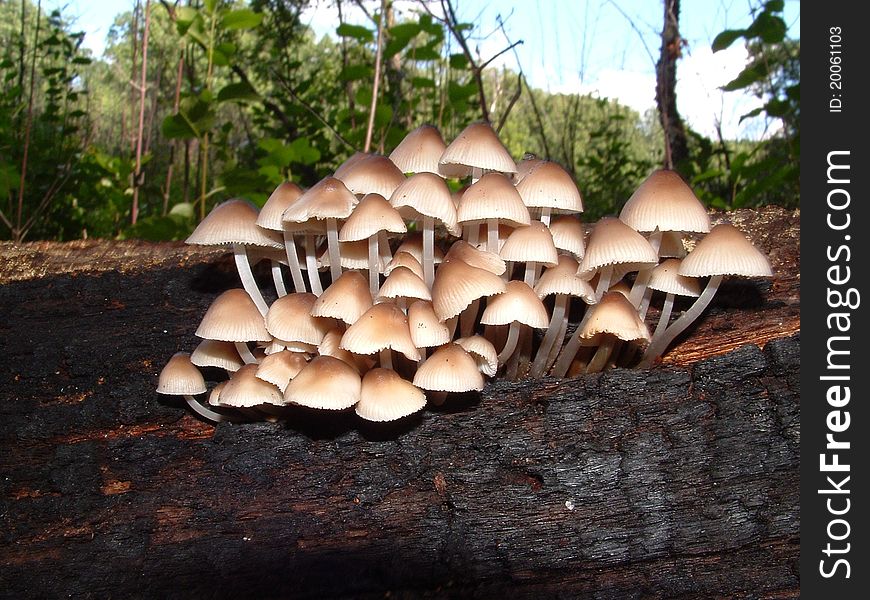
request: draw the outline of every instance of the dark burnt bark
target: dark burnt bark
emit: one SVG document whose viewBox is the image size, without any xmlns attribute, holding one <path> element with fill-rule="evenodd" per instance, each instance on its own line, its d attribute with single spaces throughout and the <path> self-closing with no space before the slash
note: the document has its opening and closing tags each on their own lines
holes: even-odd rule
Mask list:
<svg viewBox="0 0 870 600">
<path fill-rule="evenodd" d="M 676 104 L 676 75 L 677 61 L 680 57 L 683 42 L 679 30 L 679 18 L 680 4 L 679 0 L 663 0 L 664 10 L 663 28 L 661 36 L 662 42 L 659 59 L 656 65 L 657 84 L 656 89 L 656 99 L 659 116 L 665 139 L 665 167 L 672 170 L 688 158 L 688 148 L 686 132 Z"/>
</svg>

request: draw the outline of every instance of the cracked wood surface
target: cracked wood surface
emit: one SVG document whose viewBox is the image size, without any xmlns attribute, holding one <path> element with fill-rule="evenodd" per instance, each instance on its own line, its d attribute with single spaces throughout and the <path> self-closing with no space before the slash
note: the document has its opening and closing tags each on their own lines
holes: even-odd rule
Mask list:
<svg viewBox="0 0 870 600">
<path fill-rule="evenodd" d="M 325 414 L 294 408 L 287 423 L 209 426 L 153 392 L 158 371 L 173 352 L 194 348 L 193 330 L 213 297 L 238 283 L 225 252 L 137 242 L 0 245 L 0 303 L 4 308 L 0 337 L 6 356 L 0 363 L 0 524 L 0 597 L 80 596 L 217 597 L 421 597 L 797 597 L 799 593 L 799 215 L 772 208 L 714 216 L 737 224 L 772 258 L 774 281 L 727 281 L 708 313 L 652 371 L 620 370 L 574 379 L 490 383 L 480 396 L 462 396 L 392 426 L 364 424 L 351 413 Z"/>
</svg>

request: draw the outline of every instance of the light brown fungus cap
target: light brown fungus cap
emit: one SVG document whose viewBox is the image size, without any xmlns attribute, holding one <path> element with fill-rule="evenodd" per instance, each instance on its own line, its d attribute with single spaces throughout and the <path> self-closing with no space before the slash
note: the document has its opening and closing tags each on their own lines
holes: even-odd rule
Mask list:
<svg viewBox="0 0 870 600">
<path fill-rule="evenodd" d="M 349 191 L 342 181 L 334 177 L 326 177 L 305 192 L 291 205 L 287 207 L 282 215 L 282 222 L 303 223 L 313 220 L 324 220 L 328 218 L 345 219 L 350 216 L 358 202 L 356 196 Z"/>
<path fill-rule="evenodd" d="M 339 235 L 339 241 L 344 242 L 365 240 L 381 231 L 386 231 L 392 233 L 405 233 L 407 228 L 401 215 L 383 196 L 377 193 L 368 193 L 359 203 L 353 212 L 341 228 Z"/>
<path fill-rule="evenodd" d="M 283 393 L 289 383 L 307 364 L 306 354 L 284 350 L 265 357 L 260 364 L 256 372 L 256 377 L 274 385 Z"/>
<path fill-rule="evenodd" d="M 603 267 L 613 265 L 624 265 L 631 270 L 638 270 L 642 268 L 651 267 L 658 263 L 658 255 L 647 240 L 639 233 L 618 219 L 610 217 L 604 217 L 594 227 L 588 241 L 585 254 L 580 265 L 580 275 L 593 272 Z"/>
<path fill-rule="evenodd" d="M 534 289 L 540 298 L 544 298 L 549 295 L 560 294 L 578 297 L 588 304 L 594 303 L 595 291 L 589 283 L 576 274 L 579 265 L 575 259 L 566 255 L 560 255 L 556 266 L 546 269 L 541 275 Z"/>
<path fill-rule="evenodd" d="M 239 355 L 233 342 L 204 339 L 191 354 L 191 362 L 195 365 L 201 367 L 216 367 L 232 372 L 236 371 L 244 364 Z"/>
<path fill-rule="evenodd" d="M 404 267 L 396 267 L 385 280 L 378 293 L 377 300 L 404 298 L 411 299 L 431 300 L 431 293 L 425 281 L 408 268 Z"/>
<path fill-rule="evenodd" d="M 562 215 L 552 220 L 550 224 L 550 231 L 553 238 L 553 242 L 557 249 L 571 254 L 580 261 L 585 253 L 585 233 L 583 225 L 580 219 L 573 215 Z"/>
<path fill-rule="evenodd" d="M 435 278 L 432 289 L 433 305 L 436 315 L 443 321 L 458 315 L 476 299 L 506 292 L 506 284 L 502 278 L 489 271 L 474 267 L 460 260 L 450 260 L 442 263 L 436 272 Z"/>
<path fill-rule="evenodd" d="M 490 299 L 480 319 L 481 323 L 485 325 L 507 325 L 513 322 L 521 323 L 534 328 L 547 328 L 549 324 L 549 316 L 541 300 L 531 287 L 523 281 L 514 280 L 507 282 L 506 292 Z"/>
<path fill-rule="evenodd" d="M 422 125 L 408 133 L 402 141 L 389 156 L 390 160 L 404 173 L 421 173 L 426 172 L 440 175 L 439 159 L 446 148 L 446 144 L 437 128 L 430 125 Z"/>
<path fill-rule="evenodd" d="M 357 269 L 368 270 L 369 265 L 368 258 L 368 240 L 363 240 L 348 242 L 339 242 L 340 258 L 341 266 L 347 269 Z M 330 263 L 328 254 L 328 250 L 324 248 L 323 252 L 318 258 L 319 264 L 324 267 L 329 267 Z M 382 259 L 379 253 L 378 258 L 378 271 L 382 272 L 384 267 Z"/>
<path fill-rule="evenodd" d="M 551 232 L 544 224 L 538 221 L 532 221 L 530 225 L 516 228 L 506 240 L 499 253 L 503 260 L 508 261 L 528 262 L 532 261 L 551 266 L 557 264 L 558 256 Z"/>
<path fill-rule="evenodd" d="M 348 328 L 341 340 L 340 348 L 356 354 L 373 354 L 385 349 L 392 349 L 404 355 L 411 360 L 419 360 L 420 355 L 411 338 L 407 317 L 394 303 L 384 302 L 373 306 Z"/>
<path fill-rule="evenodd" d="M 246 291 L 242 289 L 231 289 L 224 292 L 215 299 L 208 309 L 195 333 L 196 336 L 207 339 L 235 342 L 260 341 L 270 342 L 272 338 L 265 326 L 264 318 Z"/>
<path fill-rule="evenodd" d="M 372 154 L 357 151 L 345 160 L 336 170 L 333 176 L 339 179 L 343 178 L 351 167 L 361 160 L 370 156 Z"/>
<path fill-rule="evenodd" d="M 603 296 L 599 303 L 591 306 L 588 310 L 592 311 L 579 336 L 584 339 L 591 339 L 600 334 L 611 334 L 624 341 L 644 340 L 649 342 L 650 336 L 647 326 L 640 318 L 636 309 L 624 295 L 618 292 L 608 291 Z"/>
<path fill-rule="evenodd" d="M 465 191 L 460 199 L 457 215 L 458 222 L 462 224 L 484 221 L 491 218 L 495 218 L 511 226 L 516 227 L 530 224 L 530 214 L 522 199 L 509 179 L 500 173 L 487 173 Z"/>
<path fill-rule="evenodd" d="M 410 220 L 421 221 L 423 217 L 431 217 L 439 224 L 445 227 L 451 235 L 458 236 L 462 233 L 457 221 L 456 208 L 452 200 L 449 189 L 442 178 L 429 172 L 418 173 L 407 179 L 394 191 L 390 198 L 391 205 L 396 208 L 405 219 Z"/>
<path fill-rule="evenodd" d="M 207 391 L 203 376 L 197 367 L 191 362 L 189 353 L 180 352 L 173 355 L 159 374 L 157 393 L 169 395 L 194 395 L 203 393 Z"/>
<path fill-rule="evenodd" d="M 278 233 L 259 227 L 256 223 L 258 216 L 258 209 L 248 201 L 240 199 L 231 199 L 217 205 L 196 228 L 186 240 L 186 243 L 196 245 L 221 245 L 238 244 L 283 249 L 283 244 Z"/>
<path fill-rule="evenodd" d="M 456 392 L 477 391 L 482 390 L 484 386 L 484 379 L 474 358 L 460 346 L 453 342 L 439 348 L 419 366 L 413 380 L 414 385 L 420 388 L 432 391 Z"/>
<path fill-rule="evenodd" d="M 746 237 L 739 229 L 729 224 L 721 224 L 716 226 L 696 244 L 695 248 L 684 258 L 679 269 L 679 274 L 691 277 L 701 277 L 717 275 L 735 275 L 747 277 L 769 277 L 773 275 L 769 261 Z"/>
<path fill-rule="evenodd" d="M 620 213 L 620 219 L 634 229 L 641 232 L 651 232 L 657 228 L 662 231 L 678 231 L 704 233 L 710 230 L 710 219 L 706 210 L 692 190 L 675 171 L 665 170 L 657 170 L 652 173 L 637 189 L 628 200 Z"/>
<path fill-rule="evenodd" d="M 311 360 L 286 387 L 284 394 L 285 401 L 316 409 L 339 410 L 348 408 L 360 401 L 361 381 L 358 371 L 340 359 L 329 356 L 318 356 Z"/>
<path fill-rule="evenodd" d="M 344 331 L 337 328 L 327 332 L 317 350 L 320 355 L 338 358 L 356 369 L 360 373 L 364 373 L 376 363 L 369 357 L 361 355 L 357 355 L 340 348 L 340 344 Z"/>
<path fill-rule="evenodd" d="M 486 270 L 496 275 L 502 275 L 506 269 L 506 263 L 499 255 L 482 249 L 476 248 L 463 240 L 458 240 L 453 243 L 445 256 L 445 260 L 459 260 L 468 264 L 474 267 Z"/>
<path fill-rule="evenodd" d="M 411 254 L 422 264 L 423 245 L 422 238 L 422 234 L 418 232 L 413 232 L 406 235 L 399 246 L 396 250 L 396 254 L 403 252 L 407 252 Z M 444 253 L 436 243 L 434 250 L 435 264 L 440 263 L 444 258 Z"/>
<path fill-rule="evenodd" d="M 395 268 L 402 267 L 409 269 L 415 274 L 422 279 L 424 278 L 424 272 L 421 263 L 410 252 L 401 251 L 396 253 L 384 269 L 384 274 L 388 276 Z"/>
<path fill-rule="evenodd" d="M 362 418 L 370 421 L 383 422 L 396 420 L 410 415 L 423 409 L 426 403 L 425 393 L 408 381 L 403 379 L 393 370 L 381 368 L 376 368 L 367 372 L 362 380 L 360 399 L 354 410 Z"/>
<path fill-rule="evenodd" d="M 576 213 L 584 211 L 581 195 L 574 180 L 568 172 L 555 162 L 543 161 L 531 167 L 530 171 L 517 183 L 516 188 L 527 207 L 540 209 L 546 207 L 555 212 Z"/>
<path fill-rule="evenodd" d="M 276 339 L 314 345 L 318 345 L 327 331 L 336 325 L 336 320 L 329 318 L 312 316 L 311 311 L 317 299 L 314 294 L 305 292 L 290 293 L 279 298 L 271 305 L 265 318 L 267 331 Z"/>
<path fill-rule="evenodd" d="M 279 389 L 274 385 L 256 377 L 258 365 L 250 364 L 244 366 L 234 373 L 221 391 L 218 401 L 220 406 L 249 407 L 265 404 L 283 406 L 285 402 Z"/>
<path fill-rule="evenodd" d="M 363 158 L 348 168 L 346 172 L 342 174 L 341 179 L 349 190 L 356 195 L 362 195 L 373 193 L 389 198 L 398 186 L 405 180 L 405 176 L 391 160 L 384 156 L 374 154 Z"/>
<path fill-rule="evenodd" d="M 504 173 L 515 173 L 517 169 L 516 165 L 510 154 L 501 142 L 489 123 L 479 121 L 469 125 L 449 144 L 440 158 L 440 164 L 450 176 L 466 176 L 472 174 L 472 168 L 477 168 L 489 171 L 496 171 Z"/>
<path fill-rule="evenodd" d="M 328 317 L 340 320 L 349 325 L 354 323 L 373 303 L 368 281 L 359 271 L 351 270 L 346 271 L 321 294 L 314 302 L 311 308 L 311 314 L 316 317 Z"/>
<path fill-rule="evenodd" d="M 450 330 L 444 323 L 439 320 L 432 307 L 432 303 L 424 300 L 418 300 L 411 304 L 408 310 L 408 319 L 411 338 L 416 348 L 424 348 L 440 346 L 449 342 L 451 338 Z"/>
<path fill-rule="evenodd" d="M 495 376 L 498 368 L 498 361 L 497 352 L 492 342 L 480 335 L 476 335 L 457 339 L 455 342 L 469 353 L 475 360 L 481 373 L 490 377 Z"/>
<path fill-rule="evenodd" d="M 683 296 L 698 297 L 701 291 L 699 282 L 696 278 L 679 275 L 679 271 L 681 260 L 674 258 L 670 258 L 665 260 L 654 268 L 651 273 L 647 285 L 650 289 L 666 293 Z"/>
<path fill-rule="evenodd" d="M 263 207 L 260 211 L 256 221 L 257 225 L 266 229 L 281 231 L 283 227 L 282 215 L 287 208 L 298 200 L 303 195 L 303 191 L 297 184 L 286 181 L 277 186 Z"/>
</svg>

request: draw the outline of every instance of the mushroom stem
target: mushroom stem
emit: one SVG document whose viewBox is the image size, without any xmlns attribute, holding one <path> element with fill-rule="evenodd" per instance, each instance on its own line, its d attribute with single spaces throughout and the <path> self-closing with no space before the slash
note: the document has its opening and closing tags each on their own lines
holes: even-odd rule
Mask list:
<svg viewBox="0 0 870 600">
<path fill-rule="evenodd" d="M 327 218 L 327 239 L 328 253 L 330 264 L 330 269 L 331 281 L 334 282 L 341 276 L 342 272 L 338 234 L 337 220 L 334 218 Z"/>
<path fill-rule="evenodd" d="M 244 245 L 240 244 L 234 244 L 233 247 L 235 262 L 243 287 L 252 299 L 260 312 L 264 317 L 268 310 L 268 305 L 264 299 L 258 287 L 254 278 Z"/>
<path fill-rule="evenodd" d="M 461 337 L 467 337 L 472 335 L 479 311 L 480 299 L 476 298 L 460 315 L 460 333 Z"/>
<path fill-rule="evenodd" d="M 499 254 L 498 223 L 498 218 L 489 218 L 487 221 L 487 250 L 495 254 Z"/>
<path fill-rule="evenodd" d="M 472 184 L 476 183 L 482 176 L 483 174 L 483 169 L 478 167 L 472 167 L 472 178 L 471 182 Z"/>
<path fill-rule="evenodd" d="M 392 350 L 389 348 L 385 348 L 380 351 L 379 355 L 380 367 L 386 369 L 393 369 L 393 363 L 391 354 Z"/>
<path fill-rule="evenodd" d="M 240 420 L 232 418 L 228 415 L 216 412 L 204 406 L 191 395 L 185 395 L 183 396 L 192 410 L 202 417 L 214 423 L 225 422 L 237 422 Z"/>
<path fill-rule="evenodd" d="M 278 296 L 282 297 L 287 295 L 287 291 L 284 282 L 279 261 L 273 260 L 271 262 L 271 269 L 273 280 Z"/>
<path fill-rule="evenodd" d="M 586 373 L 596 373 L 602 371 L 607 364 L 615 345 L 616 337 L 611 335 L 607 335 L 606 338 L 596 351 L 593 357 L 588 364 L 586 368 Z"/>
<path fill-rule="evenodd" d="M 379 270 L 378 266 L 379 258 L 379 252 L 378 248 L 379 244 L 377 235 L 373 235 L 368 238 L 368 261 L 370 289 L 373 298 L 376 297 L 380 286 L 379 279 Z"/>
<path fill-rule="evenodd" d="M 475 224 L 469 225 L 465 225 L 465 237 L 467 242 L 472 246 L 477 246 L 479 239 L 479 226 L 475 221 Z"/>
<path fill-rule="evenodd" d="M 595 296 L 596 302 L 600 301 L 603 295 L 610 287 L 613 271 L 613 265 L 609 265 L 604 267 L 599 273 L 599 280 L 595 292 Z"/>
<path fill-rule="evenodd" d="M 529 287 L 534 288 L 537 276 L 537 261 L 528 261 L 526 263 L 524 275 L 524 281 Z"/>
<path fill-rule="evenodd" d="M 430 391 L 426 394 L 429 400 L 433 406 L 440 406 L 444 404 L 447 398 L 448 392 L 442 391 Z"/>
<path fill-rule="evenodd" d="M 639 271 L 632 286 L 629 296 L 629 301 L 637 308 L 643 298 L 652 272 L 652 268 L 647 268 Z M 649 235 L 649 242 L 658 256 L 661 243 L 662 235 L 662 231 L 657 228 Z"/>
<path fill-rule="evenodd" d="M 546 362 L 542 372 L 542 376 L 550 371 L 550 369 L 556 360 L 564 342 L 565 335 L 567 330 L 567 326 L 569 321 L 569 314 L 567 310 L 564 316 L 563 315 L 562 321 Z"/>
<path fill-rule="evenodd" d="M 549 228 L 550 224 L 551 216 L 551 207 L 543 207 L 541 210 L 541 217 L 540 221 Z"/>
<path fill-rule="evenodd" d="M 513 353 L 517 346 L 517 343 L 519 339 L 519 325 L 515 320 L 510 325 L 507 339 L 503 348 L 497 357 L 499 365 L 504 365 Z"/>
<path fill-rule="evenodd" d="M 295 292 L 306 292 L 306 287 L 296 249 L 296 245 L 293 233 L 285 227 L 284 232 L 285 251 L 287 256 L 293 282 Z"/>
<path fill-rule="evenodd" d="M 509 374 L 509 379 L 516 380 L 522 376 L 527 375 L 529 370 L 531 359 L 531 353 L 533 338 L 533 334 L 532 329 L 527 327 L 523 329 L 519 346 L 519 352 L 515 365 Z"/>
<path fill-rule="evenodd" d="M 640 318 L 645 321 L 648 310 L 650 303 L 653 291 L 651 288 L 647 287 L 644 293 L 638 310 Z"/>
<path fill-rule="evenodd" d="M 722 275 L 716 275 L 711 277 L 705 289 L 688 310 L 684 313 L 659 336 L 653 340 L 642 357 L 639 367 L 648 368 L 667 348 L 674 339 L 694 322 L 703 312 L 711 302 L 722 280 Z"/>
<path fill-rule="evenodd" d="M 454 338 L 456 331 L 459 318 L 457 315 L 446 320 L 445 323 L 448 328 L 451 340 Z"/>
<path fill-rule="evenodd" d="M 668 293 L 666 296 L 658 323 L 654 332 L 652 339 L 655 340 L 662 336 L 669 323 L 675 297 L 674 294 Z"/>
<path fill-rule="evenodd" d="M 306 262 L 311 291 L 316 296 L 322 295 L 322 286 L 320 281 L 316 258 L 315 238 L 314 234 L 305 234 L 305 240 Z"/>
<path fill-rule="evenodd" d="M 577 327 L 572 336 L 562 350 L 550 374 L 556 377 L 564 377 L 568 371 L 574 358 L 579 350 L 582 340 L 580 335 L 592 312 L 588 307 L 583 318 Z"/>
<path fill-rule="evenodd" d="M 258 362 L 248 347 L 247 343 L 243 342 L 233 342 L 241 358 L 245 364 L 255 364 Z"/>
<path fill-rule="evenodd" d="M 424 280 L 427 286 L 431 289 L 434 282 L 434 218 L 429 216 L 424 216 L 422 225 L 423 229 L 422 233 L 423 249 L 423 260 Z"/>
<path fill-rule="evenodd" d="M 379 252 L 382 264 L 387 265 L 392 259 L 392 254 L 387 235 L 387 232 L 382 230 L 378 233 L 379 247 Z"/>
<path fill-rule="evenodd" d="M 556 340 L 567 310 L 569 296 L 566 294 L 557 294 L 555 300 L 552 316 L 547 330 L 542 340 L 536 356 L 533 362 L 530 374 L 534 379 L 542 376 L 552 348 Z"/>
</svg>

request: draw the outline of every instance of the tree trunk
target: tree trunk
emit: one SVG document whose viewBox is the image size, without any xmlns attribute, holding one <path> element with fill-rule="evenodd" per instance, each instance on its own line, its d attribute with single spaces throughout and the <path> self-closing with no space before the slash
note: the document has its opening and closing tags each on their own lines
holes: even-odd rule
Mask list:
<svg viewBox="0 0 870 600">
<path fill-rule="evenodd" d="M 676 105 L 676 70 L 677 60 L 681 57 L 682 41 L 679 31 L 679 16 L 680 4 L 679 0 L 664 0 L 664 23 L 661 36 L 662 40 L 660 56 L 656 66 L 657 80 L 656 99 L 660 120 L 665 138 L 665 168 L 673 169 L 688 158 L 688 147 L 685 129 Z"/>
<path fill-rule="evenodd" d="M 223 290 L 240 284 L 226 251 L 140 242 L 0 243 L 0 304 L 8 309 L 0 329 L 7 375 L 0 378 L 0 524 L 0 596 L 14 598 L 73 596 L 118 597 L 410 597 L 797 597 L 799 545 L 800 296 L 798 215 L 774 208 L 714 216 L 739 225 L 770 258 L 776 274 L 772 282 L 728 280 L 705 318 L 665 356 L 665 364 L 647 371 L 620 369 L 573 379 L 489 383 L 481 394 L 461 396 L 394 425 L 367 424 L 350 412 L 293 411 L 288 422 L 212 426 L 196 419 L 181 404 L 154 394 L 157 374 L 174 351 L 194 349 L 194 330 L 211 301 Z M 258 271 L 265 286 L 269 269 Z"/>
</svg>

